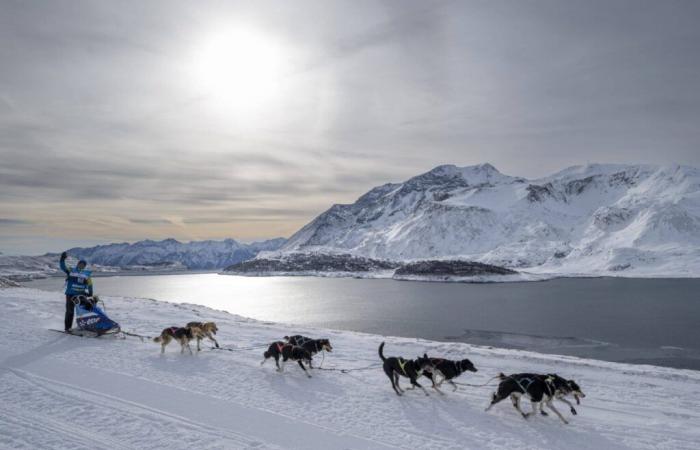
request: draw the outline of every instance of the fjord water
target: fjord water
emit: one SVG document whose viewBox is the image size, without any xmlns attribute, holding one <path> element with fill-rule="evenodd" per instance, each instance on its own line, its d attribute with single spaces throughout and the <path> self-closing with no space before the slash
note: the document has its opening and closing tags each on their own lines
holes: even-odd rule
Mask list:
<svg viewBox="0 0 700 450">
<path fill-rule="evenodd" d="M 118 276 L 95 278 L 95 287 L 98 294 L 143 298 L 203 305 L 259 320 L 444 341 L 455 341 L 622 362 L 650 364 L 700 370 L 700 279 L 567 278 L 542 282 L 475 284 L 414 282 L 374 279 L 299 277 L 245 277 L 211 274 L 180 274 L 174 275 Z M 29 287 L 60 291 L 62 284 L 60 277 L 25 283 Z M 62 307 L 61 297 L 57 294 L 57 308 Z M 163 327 L 177 324 L 164 323 Z"/>
</svg>

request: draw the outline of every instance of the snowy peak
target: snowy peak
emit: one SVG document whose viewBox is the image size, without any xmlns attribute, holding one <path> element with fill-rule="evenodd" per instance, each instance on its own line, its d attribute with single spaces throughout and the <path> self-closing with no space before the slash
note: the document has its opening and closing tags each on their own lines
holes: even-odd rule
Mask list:
<svg viewBox="0 0 700 450">
<path fill-rule="evenodd" d="M 350 205 L 335 205 L 293 235 L 281 249 L 281 253 L 301 252 L 343 253 L 397 261 L 431 259 L 465 259 L 523 269 L 573 273 L 696 276 L 700 271 L 700 170 L 686 166 L 666 166 L 599 164 L 571 167 L 549 176 L 533 180 L 505 175 L 489 164 L 465 167 L 443 165 L 401 183 L 391 183 L 374 188 Z"/>
</svg>

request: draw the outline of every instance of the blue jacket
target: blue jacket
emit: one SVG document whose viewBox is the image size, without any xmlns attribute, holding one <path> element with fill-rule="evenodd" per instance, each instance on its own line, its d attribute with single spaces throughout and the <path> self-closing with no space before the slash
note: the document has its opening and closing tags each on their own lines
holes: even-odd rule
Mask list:
<svg viewBox="0 0 700 450">
<path fill-rule="evenodd" d="M 87 270 L 79 270 L 66 265 L 65 260 L 61 259 L 60 262 L 60 268 L 67 274 L 66 281 L 65 294 L 70 296 L 79 295 L 86 295 L 93 296 L 93 288 L 91 276 L 91 271 Z"/>
</svg>

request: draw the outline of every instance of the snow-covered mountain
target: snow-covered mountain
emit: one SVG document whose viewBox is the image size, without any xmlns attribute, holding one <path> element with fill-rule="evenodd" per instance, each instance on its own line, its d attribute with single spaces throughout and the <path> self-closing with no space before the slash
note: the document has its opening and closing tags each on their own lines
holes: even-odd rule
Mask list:
<svg viewBox="0 0 700 450">
<path fill-rule="evenodd" d="M 278 252 L 259 254 L 258 259 L 293 253 L 341 253 L 398 261 L 429 259 L 462 259 L 539 272 L 578 274 L 610 274 L 630 276 L 700 276 L 700 170 L 686 166 L 669 166 L 597 164 L 572 167 L 546 177 L 534 180 L 502 174 L 490 164 L 465 167 L 444 165 L 401 183 L 391 183 L 374 188 L 350 205 L 335 205 L 294 234 Z"/>
<path fill-rule="evenodd" d="M 83 248 L 73 248 L 68 250 L 70 263 L 75 264 L 79 258 L 87 260 L 92 270 L 96 272 L 141 271 L 157 271 L 219 269 L 253 258 L 261 251 L 273 251 L 280 248 L 286 241 L 283 237 L 269 240 L 247 244 L 243 244 L 231 239 L 220 241 L 195 241 L 183 243 L 173 239 L 158 241 L 146 240 L 133 243 L 119 243 Z M 58 265 L 59 253 L 48 253 L 40 256 L 20 256 L 0 255 L 0 276 L 21 281 L 61 274 Z"/>
<path fill-rule="evenodd" d="M 92 264 L 119 267 L 173 265 L 178 263 L 182 268 L 193 269 L 218 269 L 253 258 L 261 251 L 273 251 L 281 247 L 286 240 L 282 238 L 278 238 L 249 244 L 240 243 L 232 239 L 226 239 L 222 241 L 195 241 L 183 243 L 173 239 L 166 239 L 161 241 L 145 240 L 132 243 L 118 243 L 85 248 L 75 248 L 68 250 L 69 255 L 88 260 Z"/>
</svg>

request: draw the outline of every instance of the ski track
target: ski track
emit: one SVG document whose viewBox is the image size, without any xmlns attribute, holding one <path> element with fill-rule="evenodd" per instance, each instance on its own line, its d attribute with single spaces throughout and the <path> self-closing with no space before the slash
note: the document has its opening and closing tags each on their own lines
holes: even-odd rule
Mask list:
<svg viewBox="0 0 700 450">
<path fill-rule="evenodd" d="M 194 356 L 182 355 L 173 343 L 161 357 L 159 345 L 137 339 L 83 338 L 46 331 L 62 322 L 61 294 L 14 287 L 0 291 L 0 300 L 6 312 L 0 318 L 0 392 L 0 448 L 95 449 L 132 449 L 185 448 L 224 449 L 335 448 L 486 449 L 599 448 L 694 449 L 700 447 L 700 372 L 645 366 L 636 366 L 525 352 L 403 338 L 387 338 L 368 334 L 291 327 L 251 320 L 193 305 L 164 303 L 145 299 L 107 298 L 108 313 L 130 331 L 155 336 L 164 327 L 197 319 L 217 321 L 221 330 L 217 338 L 223 347 L 258 348 L 233 351 L 210 351 L 208 342 L 203 342 L 204 350 Z M 376 349 L 380 341 L 387 340 L 386 355 L 413 357 L 424 352 L 456 359 L 470 357 L 480 372 L 461 376 L 457 382 L 480 384 L 499 372 L 556 372 L 579 381 L 587 395 L 573 417 L 565 404 L 557 403 L 558 409 L 571 421 L 567 427 L 553 415 L 522 420 L 507 400 L 484 412 L 494 387 L 459 387 L 458 392 L 443 384 L 444 397 L 432 391 L 428 398 L 420 391 L 408 391 L 402 398 L 395 395 L 380 367 Z M 330 337 L 336 351 L 325 355 L 324 368 L 359 368 L 377 364 L 373 369 L 346 373 L 316 370 L 308 380 L 297 365 L 287 364 L 284 374 L 276 373 L 272 359 L 260 368 L 263 346 L 289 333 Z M 522 401 L 525 412 L 531 408 L 529 401 Z"/>
</svg>

